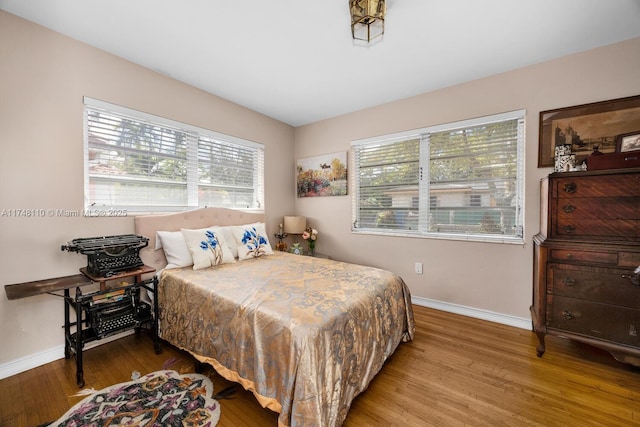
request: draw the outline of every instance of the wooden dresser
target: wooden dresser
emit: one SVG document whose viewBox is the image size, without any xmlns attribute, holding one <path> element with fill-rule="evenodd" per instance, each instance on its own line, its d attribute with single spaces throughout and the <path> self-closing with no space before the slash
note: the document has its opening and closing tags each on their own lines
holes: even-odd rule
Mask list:
<svg viewBox="0 0 640 427">
<path fill-rule="evenodd" d="M 545 334 L 557 335 L 587 343 L 607 350 L 619 361 L 640 367 L 640 274 L 633 271 L 640 266 L 640 168 L 626 169 L 551 174 L 541 182 L 541 232 L 534 237 L 534 272 L 532 316 L 534 330 L 539 339 L 537 354 L 541 357 L 545 350 Z"/>
</svg>

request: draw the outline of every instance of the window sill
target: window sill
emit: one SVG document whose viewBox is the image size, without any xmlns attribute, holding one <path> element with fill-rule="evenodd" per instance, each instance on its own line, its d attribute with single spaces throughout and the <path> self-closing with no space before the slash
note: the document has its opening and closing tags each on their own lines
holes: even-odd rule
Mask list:
<svg viewBox="0 0 640 427">
<path fill-rule="evenodd" d="M 481 236 L 467 235 L 445 234 L 423 234 L 407 232 L 392 232 L 352 229 L 352 234 L 372 235 L 376 235 L 388 237 L 416 238 L 423 239 L 446 240 L 451 241 L 464 241 L 486 243 L 508 244 L 521 245 L 525 244 L 524 238 L 520 237 Z"/>
</svg>

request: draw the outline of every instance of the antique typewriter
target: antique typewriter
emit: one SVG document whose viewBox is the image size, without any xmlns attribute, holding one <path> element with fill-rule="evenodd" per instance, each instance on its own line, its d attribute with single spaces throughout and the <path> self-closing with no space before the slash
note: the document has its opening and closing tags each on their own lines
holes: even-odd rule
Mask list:
<svg viewBox="0 0 640 427">
<path fill-rule="evenodd" d="M 138 327 L 143 323 L 150 321 L 153 318 L 150 304 L 140 301 L 139 294 L 140 286 L 134 285 L 123 288 L 107 290 L 81 296 L 80 303 L 86 314 L 86 322 L 90 327 L 95 335 L 98 339 L 133 327 Z M 153 282 L 152 278 L 146 282 Z"/>
<path fill-rule="evenodd" d="M 60 247 L 62 251 L 76 252 L 87 255 L 87 272 L 95 276 L 106 277 L 112 276 L 118 272 L 132 270 L 144 265 L 139 255 L 140 250 L 148 245 L 148 238 L 141 236 L 129 234 L 130 235 L 121 235 L 75 239 Z"/>
</svg>

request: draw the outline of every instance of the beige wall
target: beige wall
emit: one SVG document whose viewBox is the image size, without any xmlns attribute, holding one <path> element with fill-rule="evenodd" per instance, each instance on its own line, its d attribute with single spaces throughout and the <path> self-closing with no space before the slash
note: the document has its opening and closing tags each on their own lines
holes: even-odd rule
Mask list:
<svg viewBox="0 0 640 427">
<path fill-rule="evenodd" d="M 294 170 L 281 165 L 293 165 L 294 129 L 289 126 L 48 30 L 7 13 L 0 10 L 0 182 L 0 209 L 62 209 L 75 210 L 83 208 L 83 95 L 265 144 L 266 210 L 269 233 L 275 232 L 280 217 L 293 211 L 294 201 L 292 194 Z M 132 215 L 126 218 L 33 218 L 0 216 L 0 285 L 75 274 L 86 262 L 86 256 L 61 252 L 60 245 L 73 238 L 128 233 L 134 232 Z M 63 345 L 63 299 L 47 295 L 8 301 L 3 288 L 0 295 L 0 365 Z"/>
<path fill-rule="evenodd" d="M 258 142 L 266 145 L 266 211 L 271 234 L 284 214 L 301 213 L 320 231 L 317 250 L 336 259 L 385 267 L 403 276 L 417 300 L 468 307 L 526 320 L 531 297 L 532 259 L 531 237 L 538 231 L 539 179 L 551 171 L 537 168 L 538 113 L 542 110 L 640 94 L 640 39 L 634 40 L 491 77 L 294 129 L 281 123 L 0 11 L 0 147 L 0 210 L 24 208 L 82 209 L 82 96 L 88 96 Z M 294 159 L 350 149 L 353 140 L 518 109 L 527 110 L 525 245 L 507 245 L 410 238 L 351 235 L 351 196 L 296 199 L 294 192 Z M 73 274 L 86 262 L 83 256 L 59 251 L 60 245 L 71 238 L 133 232 L 133 218 L 0 218 L 0 285 Z M 11 301 L 0 291 L 0 366 L 30 364 L 23 360 L 62 346 L 62 299 L 47 295 Z M 424 275 L 413 273 L 414 262 L 424 262 Z"/>
<path fill-rule="evenodd" d="M 562 107 L 640 94 L 640 38 L 463 84 L 358 112 L 296 128 L 296 159 L 350 149 L 350 142 L 354 140 L 526 108 L 526 126 L 525 245 L 449 241 L 429 239 L 350 234 L 351 196 L 296 199 L 296 213 L 307 216 L 319 235 L 316 251 L 329 254 L 336 259 L 379 266 L 400 274 L 408 284 L 414 296 L 427 305 L 436 302 L 488 311 L 525 320 L 530 319 L 528 308 L 531 303 L 533 261 L 532 236 L 539 231 L 539 179 L 553 171 L 549 168 L 537 169 L 538 141 L 538 116 L 540 111 Z M 414 273 L 414 262 L 424 262 L 424 274 Z"/>
</svg>

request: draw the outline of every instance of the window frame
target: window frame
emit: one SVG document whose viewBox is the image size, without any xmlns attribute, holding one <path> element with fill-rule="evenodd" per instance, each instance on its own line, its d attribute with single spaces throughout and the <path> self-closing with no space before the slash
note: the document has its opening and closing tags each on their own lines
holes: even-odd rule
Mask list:
<svg viewBox="0 0 640 427">
<path fill-rule="evenodd" d="M 524 228 L 525 214 L 524 204 L 525 200 L 524 195 L 525 184 L 524 157 L 526 133 L 526 110 L 522 109 L 465 120 L 436 125 L 412 130 L 352 141 L 351 146 L 352 150 L 351 157 L 353 161 L 352 174 L 352 214 L 351 231 L 355 234 L 365 234 L 422 238 L 500 243 L 524 244 L 525 232 Z M 515 235 L 499 234 L 486 234 L 472 233 L 466 234 L 428 231 L 426 223 L 430 210 L 440 205 L 440 198 L 430 193 L 429 146 L 429 134 L 451 131 L 508 121 L 517 119 L 517 140 L 515 164 L 516 168 L 515 211 Z M 391 144 L 414 140 L 420 138 L 419 169 L 418 187 L 419 205 L 419 223 L 417 230 L 364 227 L 359 227 L 360 218 L 360 199 L 361 195 L 360 180 L 360 168 L 357 150 L 367 146 Z"/>
<path fill-rule="evenodd" d="M 265 212 L 264 187 L 265 183 L 264 168 L 265 151 L 263 144 L 232 136 L 169 119 L 85 96 L 83 100 L 84 188 L 84 207 L 86 216 L 101 216 L 105 212 L 117 211 L 137 214 L 185 211 L 207 206 L 221 207 L 254 212 Z M 142 203 L 138 204 L 98 204 L 90 199 L 92 176 L 90 172 L 89 110 L 127 118 L 138 123 L 160 127 L 180 132 L 185 134 L 186 153 L 181 160 L 186 171 L 186 181 L 182 184 L 175 182 L 171 184 L 175 191 L 180 192 L 179 186 L 184 186 L 184 204 L 176 204 L 150 205 Z M 202 144 L 206 144 L 231 147 L 248 152 L 254 156 L 252 185 L 248 187 L 253 193 L 252 206 L 230 206 L 222 204 L 208 204 L 199 200 L 200 186 L 225 187 L 221 184 L 206 184 L 201 182 L 198 167 L 200 161 L 198 151 Z M 136 177 L 133 181 L 152 185 L 158 182 L 142 177 Z"/>
</svg>

